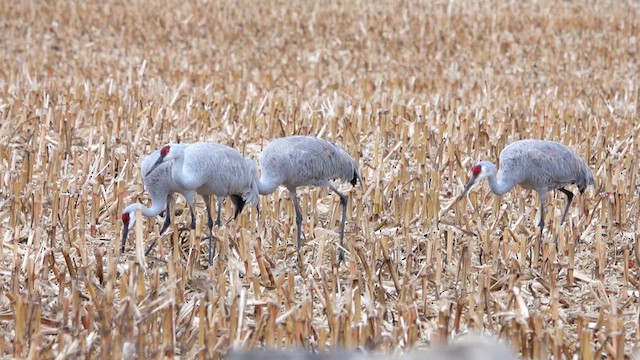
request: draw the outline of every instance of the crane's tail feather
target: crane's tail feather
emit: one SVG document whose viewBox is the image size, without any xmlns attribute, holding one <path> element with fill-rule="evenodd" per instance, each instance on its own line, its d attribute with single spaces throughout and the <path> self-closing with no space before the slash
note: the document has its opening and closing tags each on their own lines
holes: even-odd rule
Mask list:
<svg viewBox="0 0 640 360">
<path fill-rule="evenodd" d="M 354 166 L 353 172 L 354 170 L 353 177 L 350 182 L 352 185 L 353 186 L 357 185 L 358 181 L 360 183 L 362 183 L 362 179 L 357 169 Z"/>
<path fill-rule="evenodd" d="M 347 153 L 345 151 L 341 150 L 345 157 L 347 158 L 351 168 L 350 172 L 352 173 L 351 178 L 349 181 L 354 187 L 358 182 L 362 185 L 362 180 L 360 172 L 358 170 L 358 166 L 354 159 Z"/>
<path fill-rule="evenodd" d="M 258 185 L 256 179 L 252 179 L 251 184 L 249 188 L 246 192 L 242 194 L 242 200 L 246 203 L 250 204 L 252 206 L 257 208 L 259 205 L 259 192 Z"/>
<path fill-rule="evenodd" d="M 340 178 L 339 179 L 343 182 L 350 182 L 354 187 L 358 182 L 362 183 L 362 179 L 360 174 L 358 170 L 358 166 L 354 159 L 347 152 L 333 144 L 332 145 L 338 150 L 339 158 L 332 163 L 330 162 L 325 162 L 325 166 L 332 167 L 332 169 L 327 171 L 330 172 L 337 171 L 337 175 L 336 179 Z"/>
<path fill-rule="evenodd" d="M 585 162 L 583 160 L 582 165 L 583 181 L 579 183 L 578 182 L 578 187 L 581 194 L 584 192 L 589 185 L 594 185 L 595 187 L 595 181 L 594 176 L 591 170 Z"/>
<path fill-rule="evenodd" d="M 235 220 L 242 211 L 245 205 L 245 202 L 241 196 L 237 195 L 230 195 L 230 197 L 234 205 L 235 209 L 234 216 Z"/>
</svg>

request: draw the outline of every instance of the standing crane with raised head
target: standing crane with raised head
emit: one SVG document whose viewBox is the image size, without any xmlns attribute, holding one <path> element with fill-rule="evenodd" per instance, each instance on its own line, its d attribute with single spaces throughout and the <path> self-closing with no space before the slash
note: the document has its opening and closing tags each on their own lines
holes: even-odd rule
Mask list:
<svg viewBox="0 0 640 360">
<path fill-rule="evenodd" d="M 562 226 L 575 194 L 564 187 L 570 184 L 576 184 L 581 194 L 585 191 L 586 187 L 594 184 L 594 177 L 587 164 L 570 149 L 564 145 L 556 142 L 530 139 L 526 140 L 515 141 L 504 148 L 500 155 L 500 167 L 499 171 L 494 164 L 488 161 L 480 161 L 472 169 L 472 175 L 458 199 L 462 198 L 479 179 L 488 178 L 491 191 L 497 195 L 502 195 L 511 190 L 515 185 L 534 190 L 538 193 L 540 206 L 540 219 L 539 223 L 540 233 L 539 242 L 541 239 L 544 226 L 545 211 L 544 207 L 547 193 L 552 190 L 559 190 L 567 196 L 567 203 L 562 214 L 560 223 Z M 555 241 L 557 250 L 557 237 Z"/>
<path fill-rule="evenodd" d="M 212 265 L 215 252 L 212 229 L 214 225 L 219 226 L 223 201 L 226 197 L 230 197 L 236 208 L 234 218 L 239 214 L 247 203 L 257 208 L 259 204 L 256 166 L 250 159 L 244 157 L 236 150 L 223 145 L 206 142 L 202 142 L 183 146 L 176 144 L 167 144 L 161 148 L 159 157 L 147 174 L 151 174 L 166 162 L 172 162 L 172 179 L 182 188 L 195 191 L 205 199 L 208 218 L 209 238 L 209 264 Z M 211 195 L 215 195 L 217 199 L 217 217 L 214 224 L 211 214 Z"/>
<path fill-rule="evenodd" d="M 191 214 L 192 223 L 190 228 L 195 229 L 195 217 L 194 212 L 195 192 L 191 190 L 186 190 L 173 181 L 171 174 L 171 164 L 166 163 L 158 167 L 153 173 L 149 174 L 149 171 L 160 156 L 160 151 L 156 150 L 144 159 L 141 165 L 141 172 L 143 175 L 144 186 L 150 195 L 152 202 L 152 207 L 147 207 L 140 203 L 131 204 L 125 208 L 122 214 L 123 230 L 121 244 L 121 252 L 124 252 L 125 244 L 128 235 L 128 231 L 133 228 L 136 221 L 136 210 L 140 209 L 143 216 L 150 217 L 154 217 L 161 213 L 166 207 L 166 215 L 165 220 L 159 232 L 160 236 L 167 229 L 170 224 L 171 212 L 170 206 L 171 198 L 174 193 L 180 193 L 186 198 Z M 151 250 L 157 241 L 157 238 L 149 247 L 145 254 Z"/>
<path fill-rule="evenodd" d="M 290 136 L 277 139 L 269 143 L 260 154 L 259 160 L 262 174 L 258 184 L 260 195 L 272 194 L 281 184 L 289 190 L 296 211 L 297 241 L 298 254 L 300 249 L 301 235 L 302 213 L 297 197 L 296 188 L 302 186 L 319 186 L 329 188 L 340 197 L 342 208 L 342 215 L 340 229 L 339 261 L 343 260 L 344 256 L 343 241 L 348 197 L 340 192 L 332 185 L 331 180 L 339 179 L 355 186 L 361 179 L 356 163 L 348 153 L 332 143 L 322 139 L 310 136 Z"/>
</svg>

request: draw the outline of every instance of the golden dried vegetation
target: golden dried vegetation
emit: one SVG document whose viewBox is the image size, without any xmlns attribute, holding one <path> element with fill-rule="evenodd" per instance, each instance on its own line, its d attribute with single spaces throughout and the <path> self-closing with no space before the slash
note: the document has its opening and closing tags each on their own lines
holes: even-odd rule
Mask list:
<svg viewBox="0 0 640 360">
<path fill-rule="evenodd" d="M 523 357 L 629 357 L 639 339 L 638 256 L 640 89 L 638 62 L 640 7 L 634 1 L 354 1 L 104 1 L 0 2 L 0 344 L 0 357 L 217 358 L 239 348 L 361 349 L 373 352 L 396 352 L 445 343 L 466 333 L 485 332 L 506 340 Z M 160 218 L 138 221 L 123 255 L 119 250 L 121 210 L 132 201 L 148 202 L 138 165 L 143 157 L 166 142 L 214 141 L 228 145 L 255 159 L 269 140 L 291 134 L 314 134 L 341 144 L 359 162 L 364 182 L 351 190 L 347 224 L 347 261 L 339 266 L 336 256 L 340 201 L 323 189 L 302 192 L 305 240 L 300 264 L 295 257 L 295 214 L 286 190 L 261 198 L 261 213 L 249 210 L 232 222 L 230 204 L 223 209 L 224 225 L 216 230 L 220 254 L 212 268 L 207 267 L 206 218 L 199 198 L 197 230 L 189 231 L 189 216 L 182 198 L 177 196 L 175 221 L 146 259 L 141 249 L 157 237 Z M 596 186 L 574 200 L 566 225 L 558 226 L 565 195 L 549 199 L 543 247 L 530 257 L 536 233 L 537 195 L 518 188 L 499 199 L 484 184 L 447 210 L 468 177 L 471 164 L 480 159 L 495 160 L 506 143 L 523 138 L 542 138 L 565 143 L 588 162 L 596 177 Z M 551 245 L 556 233 L 560 241 L 559 254 Z"/>
</svg>

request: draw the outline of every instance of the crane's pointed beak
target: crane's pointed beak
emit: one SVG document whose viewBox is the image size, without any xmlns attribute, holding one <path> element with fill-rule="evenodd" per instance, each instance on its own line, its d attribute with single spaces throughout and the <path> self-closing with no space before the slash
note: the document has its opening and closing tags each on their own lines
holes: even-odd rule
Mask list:
<svg viewBox="0 0 640 360">
<path fill-rule="evenodd" d="M 128 236 L 129 226 L 128 222 L 124 223 L 123 222 L 123 227 L 121 243 L 121 253 L 124 253 L 125 248 L 125 244 Z"/>
<path fill-rule="evenodd" d="M 155 170 L 159 165 L 163 163 L 165 156 L 160 156 L 157 161 L 156 161 L 148 172 L 144 175 L 145 177 L 147 176 Z"/>
<path fill-rule="evenodd" d="M 477 179 L 477 177 L 476 176 L 472 176 L 469 180 L 465 186 L 464 190 L 463 190 L 462 194 L 460 194 L 457 200 L 458 200 L 462 199 L 475 183 Z"/>
</svg>

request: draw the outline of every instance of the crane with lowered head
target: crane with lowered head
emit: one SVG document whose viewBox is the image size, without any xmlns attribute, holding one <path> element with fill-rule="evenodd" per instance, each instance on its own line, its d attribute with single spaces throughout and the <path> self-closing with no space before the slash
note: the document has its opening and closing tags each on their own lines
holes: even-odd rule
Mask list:
<svg viewBox="0 0 640 360">
<path fill-rule="evenodd" d="M 143 175 L 144 186 L 150 195 L 152 202 L 152 207 L 147 207 L 140 203 L 131 204 L 124 209 L 122 215 L 123 228 L 121 244 L 121 251 L 124 252 L 125 245 L 129 230 L 132 229 L 136 221 L 136 210 L 140 208 L 142 216 L 151 217 L 155 217 L 166 209 L 166 215 L 165 220 L 159 232 L 160 236 L 167 229 L 170 224 L 171 212 L 170 206 L 171 198 L 174 193 L 180 193 L 185 197 L 190 209 L 191 217 L 191 228 L 195 230 L 195 217 L 194 212 L 195 192 L 191 190 L 186 190 L 173 181 L 171 174 L 171 164 L 166 163 L 158 167 L 153 173 L 149 173 L 149 171 L 160 156 L 160 151 L 156 150 L 145 158 L 141 164 L 141 172 Z M 144 254 L 146 254 L 152 249 L 157 240 L 156 238 Z"/>
<path fill-rule="evenodd" d="M 184 146 L 177 144 L 166 144 L 161 148 L 159 157 L 147 174 L 150 174 L 164 163 L 172 162 L 172 179 L 182 188 L 196 192 L 205 199 L 208 217 L 209 239 L 209 265 L 213 263 L 215 251 L 212 227 L 220 225 L 221 210 L 224 199 L 230 197 L 235 206 L 235 219 L 247 203 L 257 208 L 259 203 L 258 194 L 258 187 L 256 183 L 257 170 L 252 160 L 245 158 L 236 150 L 224 145 L 208 142 L 200 142 Z M 212 194 L 217 197 L 217 217 L 214 224 L 210 207 Z"/>
<path fill-rule="evenodd" d="M 560 224 L 562 225 L 575 195 L 564 187 L 574 183 L 582 194 L 587 187 L 594 184 L 594 176 L 585 162 L 566 146 L 557 142 L 533 139 L 514 141 L 504 148 L 500 154 L 500 167 L 499 171 L 494 164 L 488 161 L 480 161 L 472 167 L 472 175 L 458 199 L 462 198 L 476 182 L 484 178 L 488 179 L 491 191 L 497 195 L 503 195 L 517 185 L 527 189 L 535 190 L 539 194 L 540 214 L 539 226 L 540 230 L 539 241 L 541 240 L 544 225 L 545 211 L 544 207 L 547 193 L 552 190 L 559 190 L 567 196 L 567 203 L 562 213 Z M 557 249 L 557 237 L 555 243 Z"/>
</svg>

